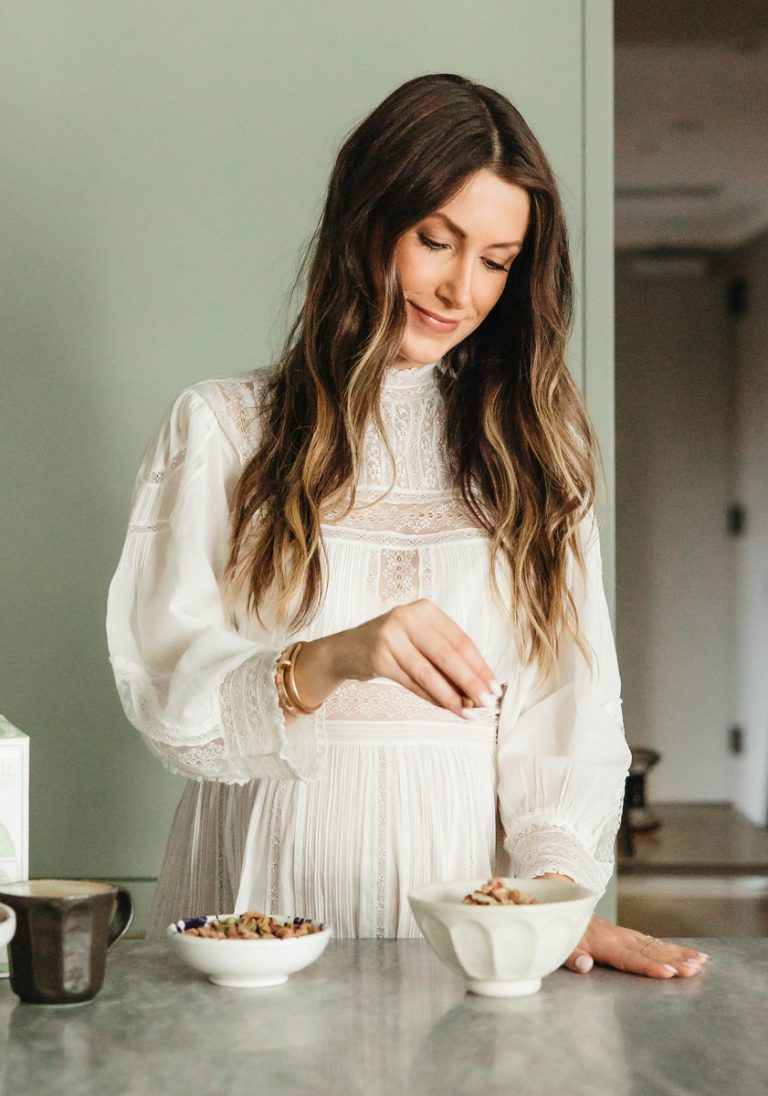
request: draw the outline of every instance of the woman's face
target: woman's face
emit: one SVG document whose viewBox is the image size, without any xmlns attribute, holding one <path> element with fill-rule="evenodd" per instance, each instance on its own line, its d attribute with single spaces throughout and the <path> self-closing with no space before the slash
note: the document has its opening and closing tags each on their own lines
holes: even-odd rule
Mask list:
<svg viewBox="0 0 768 1096">
<path fill-rule="evenodd" d="M 500 298 L 504 288 L 509 268 L 521 249 L 529 219 L 530 200 L 527 192 L 521 187 L 501 179 L 485 168 L 470 176 L 462 190 L 447 203 L 420 221 L 400 237 L 395 248 L 395 257 L 400 281 L 406 301 L 407 327 L 395 365 L 402 368 L 431 363 L 438 360 L 479 326 Z"/>
</svg>

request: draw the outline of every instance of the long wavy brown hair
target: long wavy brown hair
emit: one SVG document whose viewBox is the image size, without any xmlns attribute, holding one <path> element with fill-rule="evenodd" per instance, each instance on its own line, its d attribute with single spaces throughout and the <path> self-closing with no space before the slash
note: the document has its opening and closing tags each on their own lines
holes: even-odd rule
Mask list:
<svg viewBox="0 0 768 1096">
<path fill-rule="evenodd" d="M 564 627 L 570 631 L 589 660 L 568 582 L 569 554 L 585 569 L 578 527 L 594 502 L 597 444 L 580 395 L 565 364 L 565 349 L 572 322 L 572 278 L 565 220 L 553 172 L 537 139 L 515 107 L 497 91 L 454 74 L 431 74 L 404 82 L 355 127 L 343 143 L 331 175 L 320 221 L 304 252 L 293 290 L 306 277 L 305 298 L 263 389 L 261 444 L 243 469 L 234 496 L 227 577 L 235 591 L 247 590 L 247 608 L 257 616 L 267 591 L 276 591 L 276 609 L 296 631 L 312 618 L 321 603 L 327 571 L 320 522 L 330 508 L 352 509 L 363 431 L 371 420 L 383 431 L 378 405 L 384 369 L 396 361 L 406 326 L 405 302 L 393 253 L 400 235 L 450 200 L 474 173 L 483 168 L 527 190 L 531 215 L 522 250 L 510 270 L 502 295 L 483 323 L 444 356 L 440 380 L 446 406 L 448 452 L 455 483 L 476 520 L 490 537 L 490 580 L 495 599 L 502 601 L 495 564 L 507 563 L 514 597 L 505 607 L 522 658 L 545 672 L 554 664 Z"/>
</svg>

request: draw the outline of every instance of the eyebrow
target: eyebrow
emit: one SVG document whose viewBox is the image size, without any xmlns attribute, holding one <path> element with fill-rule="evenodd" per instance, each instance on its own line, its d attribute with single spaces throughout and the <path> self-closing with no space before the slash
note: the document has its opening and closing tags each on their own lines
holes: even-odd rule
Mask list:
<svg viewBox="0 0 768 1096">
<path fill-rule="evenodd" d="M 463 229 L 444 213 L 438 211 L 430 215 L 441 219 L 452 232 L 461 239 L 467 239 L 467 233 Z M 487 246 L 491 249 L 515 247 L 522 247 L 522 241 L 512 241 L 510 242 L 496 243 Z"/>
</svg>

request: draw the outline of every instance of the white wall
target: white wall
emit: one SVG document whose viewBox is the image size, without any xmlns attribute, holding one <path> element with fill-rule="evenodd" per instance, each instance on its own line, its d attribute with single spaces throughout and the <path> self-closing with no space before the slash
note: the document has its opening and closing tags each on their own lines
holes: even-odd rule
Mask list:
<svg viewBox="0 0 768 1096">
<path fill-rule="evenodd" d="M 664 758 L 649 778 L 648 795 L 659 800 L 730 800 L 734 793 L 735 763 L 727 748 L 727 730 L 734 718 L 731 665 L 734 543 L 726 531 L 726 510 L 730 500 L 732 356 L 722 263 L 711 276 L 647 276 L 635 272 L 632 253 L 616 256 L 616 410 L 617 636 L 624 695 L 625 723 L 630 744 L 659 748 Z"/>
<path fill-rule="evenodd" d="M 768 822 L 768 232 L 735 254 L 731 270 L 747 279 L 747 309 L 736 322 L 737 362 L 735 404 L 735 497 L 747 508 L 744 534 L 736 540 L 736 716 L 745 732 L 745 749 L 736 762 L 735 802 L 746 815 L 760 825 Z"/>
</svg>

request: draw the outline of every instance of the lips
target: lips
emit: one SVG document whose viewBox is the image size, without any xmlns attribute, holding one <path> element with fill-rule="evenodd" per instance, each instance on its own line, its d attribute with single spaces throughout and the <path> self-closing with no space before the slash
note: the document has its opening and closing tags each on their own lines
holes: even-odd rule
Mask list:
<svg viewBox="0 0 768 1096">
<path fill-rule="evenodd" d="M 410 300 L 409 303 L 413 309 L 417 318 L 427 327 L 431 330 L 446 333 L 454 331 L 459 326 L 460 320 L 447 320 L 434 313 L 422 308 Z"/>
</svg>

